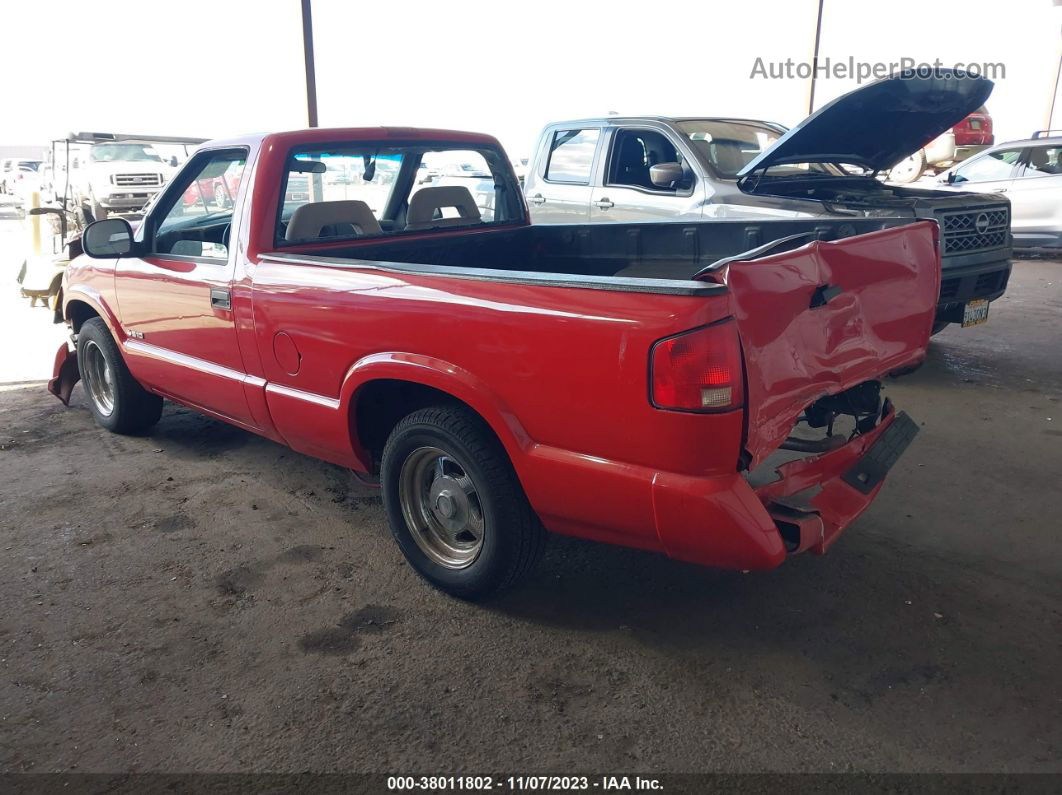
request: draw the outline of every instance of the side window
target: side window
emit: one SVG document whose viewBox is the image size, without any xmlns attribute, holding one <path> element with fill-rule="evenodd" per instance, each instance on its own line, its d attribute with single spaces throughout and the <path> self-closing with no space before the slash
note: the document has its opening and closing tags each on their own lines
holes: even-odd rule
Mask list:
<svg viewBox="0 0 1062 795">
<path fill-rule="evenodd" d="M 1053 176 L 1062 174 L 1062 146 L 1055 145 L 1053 146 L 1037 146 L 1030 148 L 1028 161 L 1023 170 L 1018 176 L 1025 178 L 1032 177 Z"/>
<path fill-rule="evenodd" d="M 623 129 L 618 131 L 614 137 L 606 184 L 620 186 L 628 186 L 663 192 L 675 192 L 677 187 L 661 187 L 654 184 L 650 177 L 650 167 L 668 163 L 677 164 L 681 169 L 684 165 L 682 156 L 670 140 L 663 134 L 655 131 L 634 129 Z"/>
<path fill-rule="evenodd" d="M 155 228 L 152 249 L 153 253 L 223 259 L 227 256 L 229 228 L 238 188 L 243 175 L 247 152 L 240 150 L 228 150 L 205 154 L 195 159 L 188 173 L 182 175 L 183 191 L 174 199 L 168 195 L 167 201 L 172 202 Z"/>
<path fill-rule="evenodd" d="M 551 181 L 581 184 L 589 184 L 592 165 L 600 133 L 598 128 L 556 131 L 552 139 L 544 178 Z"/>
<path fill-rule="evenodd" d="M 1015 149 L 1001 150 L 984 155 L 961 165 L 955 171 L 955 183 L 970 182 L 978 182 L 1005 179 L 1013 177 L 1014 167 L 1021 155 L 1021 149 Z"/>
</svg>

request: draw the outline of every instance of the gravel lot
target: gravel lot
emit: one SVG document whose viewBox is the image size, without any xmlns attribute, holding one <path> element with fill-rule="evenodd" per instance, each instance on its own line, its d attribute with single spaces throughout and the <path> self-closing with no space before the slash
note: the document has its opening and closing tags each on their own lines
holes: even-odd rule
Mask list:
<svg viewBox="0 0 1062 795">
<path fill-rule="evenodd" d="M 924 425 L 877 501 L 826 557 L 798 557 L 773 573 L 748 575 L 697 568 L 644 553 L 555 537 L 530 584 L 487 605 L 466 605 L 431 590 L 405 565 L 387 530 L 379 497 L 339 469 L 172 405 L 150 437 L 118 437 L 94 427 L 79 387 L 69 410 L 33 383 L 0 388 L 0 771 L 369 771 L 446 773 L 780 771 L 1062 771 L 1062 585 L 1062 346 L 1062 262 L 1017 261 L 1009 292 L 980 329 L 949 329 L 934 341 L 928 366 L 888 387 L 893 400 Z M 2 279 L 4 326 L 31 340 L 51 333 L 46 311 L 14 303 L 8 275 Z"/>
</svg>

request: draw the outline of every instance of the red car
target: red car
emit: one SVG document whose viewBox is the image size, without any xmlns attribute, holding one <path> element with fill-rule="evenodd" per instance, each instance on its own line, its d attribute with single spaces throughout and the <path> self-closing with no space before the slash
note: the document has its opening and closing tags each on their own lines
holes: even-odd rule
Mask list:
<svg viewBox="0 0 1062 795">
<path fill-rule="evenodd" d="M 992 117 L 985 106 L 981 106 L 947 131 L 928 142 L 923 148 L 896 164 L 889 173 L 890 181 L 904 183 L 914 182 L 928 171 L 935 173 L 946 169 L 994 145 L 994 138 Z"/>
<path fill-rule="evenodd" d="M 306 130 L 209 143 L 198 150 L 134 233 L 122 218 L 88 226 L 82 256 L 67 268 L 60 317 L 72 326 L 74 345 L 58 351 L 50 390 L 65 402 L 80 376 L 97 423 L 119 434 L 143 430 L 159 420 L 164 397 L 346 468 L 380 485 L 394 536 L 414 568 L 434 585 L 467 599 L 482 596 L 521 577 L 536 559 L 548 531 L 659 551 L 678 559 L 738 569 L 772 569 L 792 553 L 825 551 L 878 494 L 887 472 L 914 434 L 915 424 L 881 395 L 883 377 L 916 367 L 926 354 L 941 279 L 937 224 L 925 220 L 866 218 L 533 227 L 508 157 L 493 137 L 446 131 L 379 128 Z M 467 156 L 487 163 L 496 184 L 490 213 L 482 213 L 466 187 L 418 185 L 418 165 L 428 151 Z M 187 215 L 177 210 L 183 190 L 205 174 L 244 170 L 233 212 Z"/>
<path fill-rule="evenodd" d="M 231 208 L 234 204 L 239 185 L 240 174 L 227 172 L 217 176 L 206 177 L 195 180 L 187 188 L 182 195 L 182 203 L 187 208 L 199 206 L 207 211 Z"/>
</svg>

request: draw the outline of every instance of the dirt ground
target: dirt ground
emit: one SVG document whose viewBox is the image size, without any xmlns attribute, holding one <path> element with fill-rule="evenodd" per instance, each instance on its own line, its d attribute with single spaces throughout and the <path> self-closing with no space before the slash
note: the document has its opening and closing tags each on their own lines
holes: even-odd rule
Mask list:
<svg viewBox="0 0 1062 795">
<path fill-rule="evenodd" d="M 1062 263 L 1017 261 L 1010 290 L 979 329 L 948 329 L 934 341 L 928 366 L 888 387 L 890 397 L 924 426 L 876 502 L 826 557 L 802 556 L 771 573 L 745 575 L 688 566 L 650 554 L 555 537 L 531 582 L 493 602 L 475 607 L 441 595 L 417 579 L 390 538 L 378 496 L 341 470 L 172 405 L 149 437 L 118 437 L 94 427 L 79 387 L 68 410 L 36 384 L 0 386 L 0 771 L 352 771 L 449 773 L 779 771 L 1062 771 L 1062 344 Z"/>
</svg>

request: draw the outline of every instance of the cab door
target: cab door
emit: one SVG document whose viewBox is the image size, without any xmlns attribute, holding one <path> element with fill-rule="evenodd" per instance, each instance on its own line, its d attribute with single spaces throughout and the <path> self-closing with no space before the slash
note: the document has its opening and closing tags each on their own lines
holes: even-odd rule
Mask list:
<svg viewBox="0 0 1062 795">
<path fill-rule="evenodd" d="M 533 223 L 580 224 L 589 221 L 592 180 L 602 131 L 595 127 L 555 129 L 548 133 L 536 163 L 535 172 L 526 177 L 525 195 Z"/>
<path fill-rule="evenodd" d="M 1015 174 L 1022 155 L 1022 146 L 981 153 L 957 166 L 950 173 L 950 178 L 947 183 L 951 187 L 963 190 L 984 193 L 1008 193 L 1014 180 Z"/>
<path fill-rule="evenodd" d="M 1057 245 L 1062 235 L 1062 144 L 1030 146 L 1008 192 L 1012 207 L 1012 231 L 1016 245 L 1029 246 Z"/>
<path fill-rule="evenodd" d="M 703 183 L 696 178 L 689 158 L 670 136 L 659 130 L 637 127 L 624 127 L 611 130 L 607 144 L 608 156 L 604 160 L 601 184 L 593 189 L 590 202 L 590 222 L 595 223 L 627 223 L 701 219 L 705 189 Z M 650 168 L 669 163 L 680 166 L 684 177 L 667 187 L 652 183 Z"/>
<path fill-rule="evenodd" d="M 229 245 L 229 230 L 234 220 L 234 208 L 215 203 L 226 194 L 214 188 L 241 176 L 248 156 L 245 149 L 206 150 L 195 155 L 145 220 L 137 236 L 145 243 L 146 254 L 140 258 L 120 258 L 116 264 L 115 285 L 124 336 L 123 349 L 130 369 L 137 380 L 171 398 L 247 427 L 255 428 L 243 387 L 247 377 L 238 346 L 230 293 L 236 257 Z"/>
</svg>

